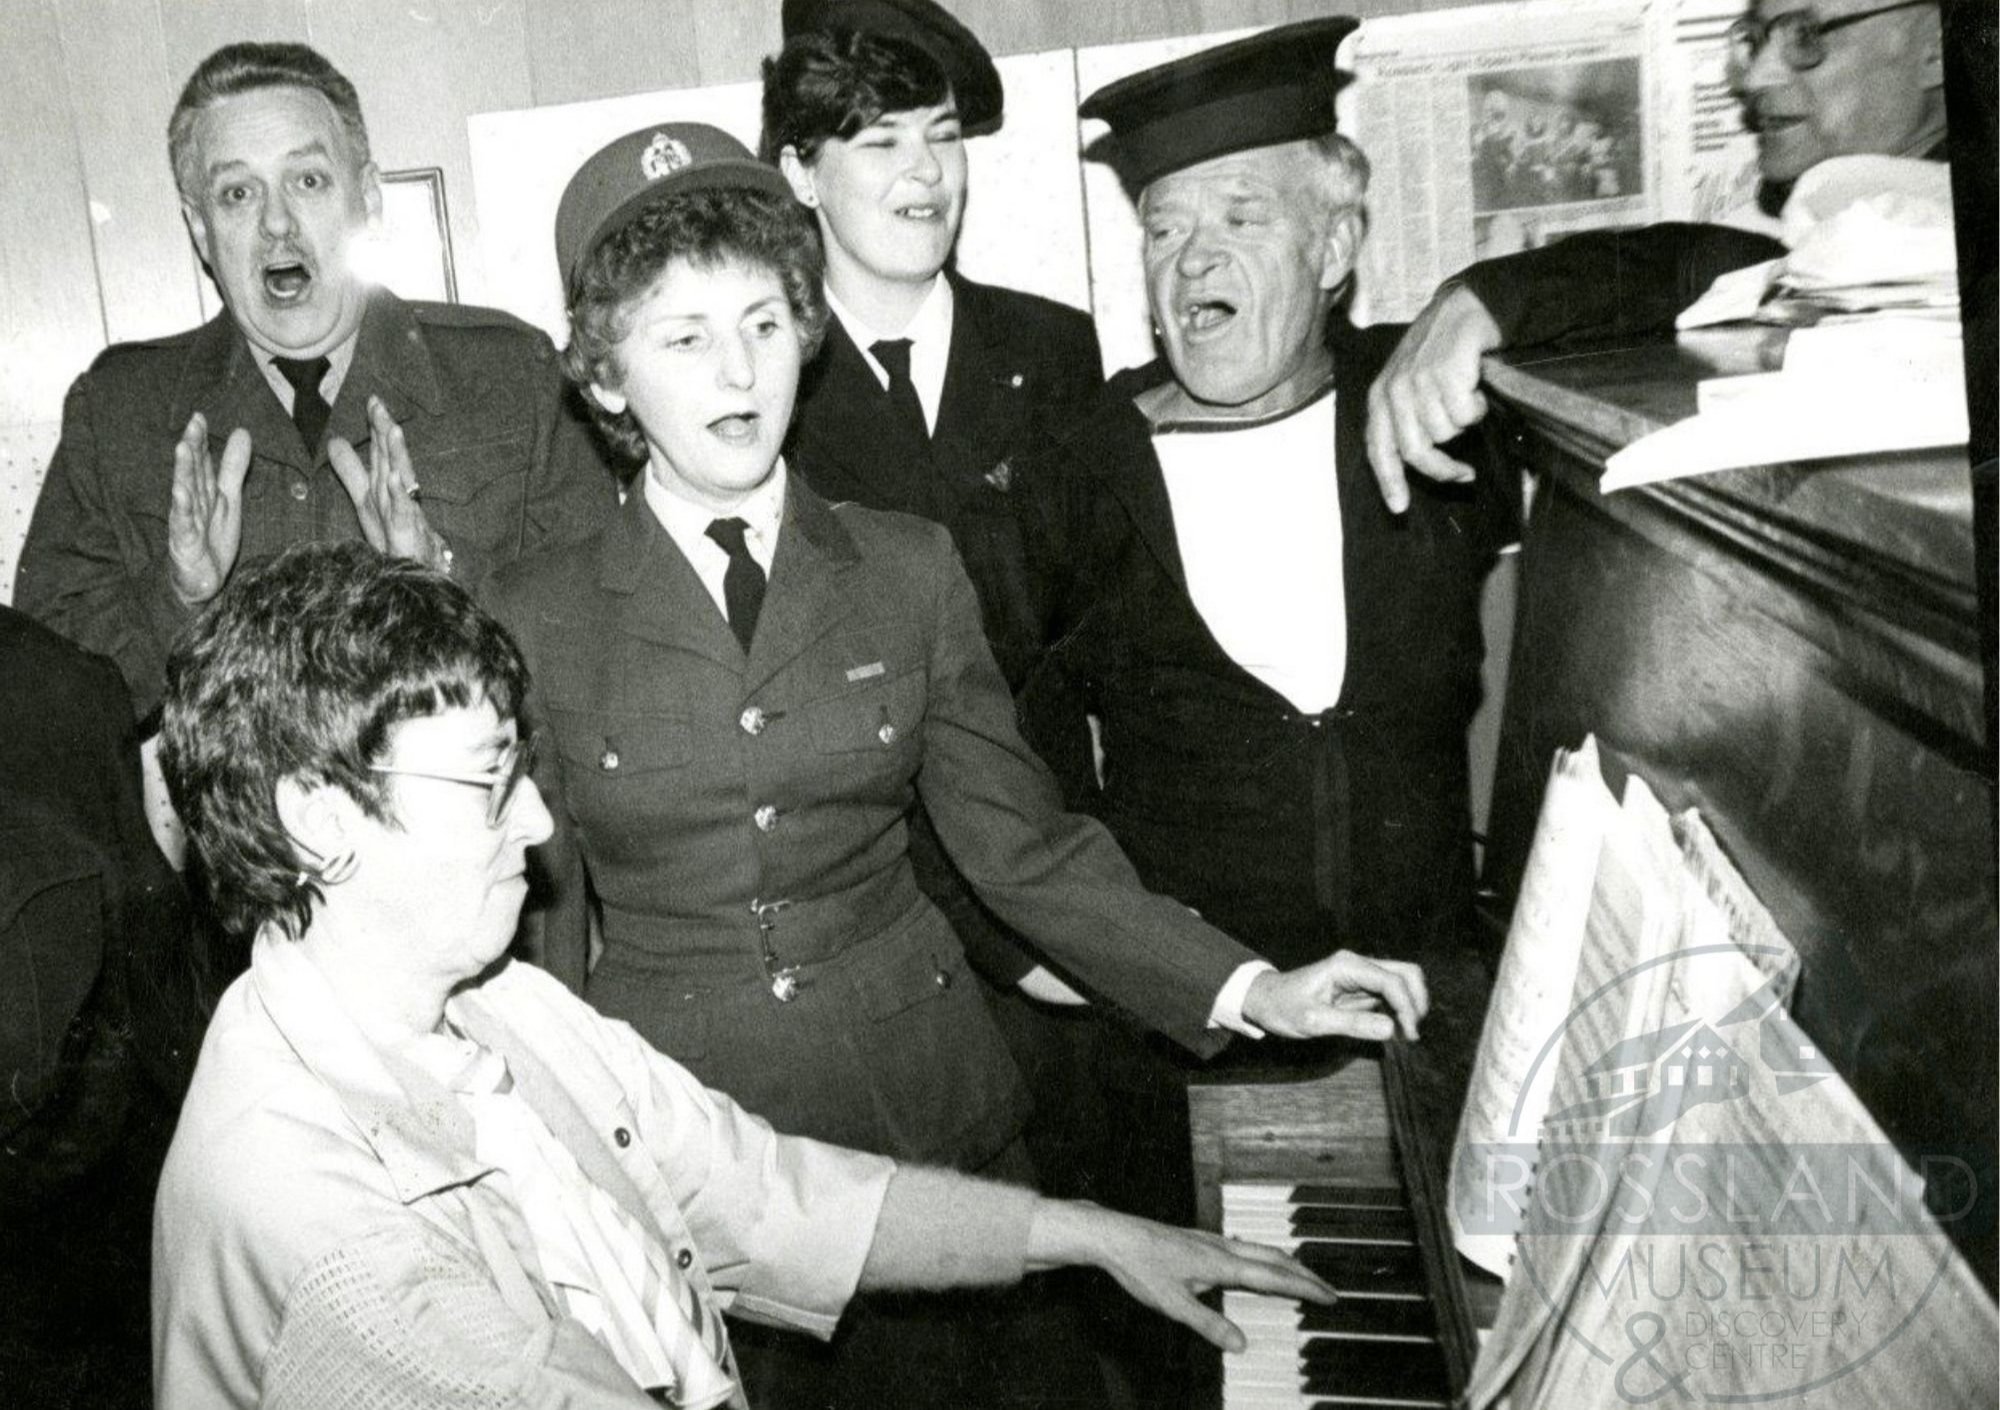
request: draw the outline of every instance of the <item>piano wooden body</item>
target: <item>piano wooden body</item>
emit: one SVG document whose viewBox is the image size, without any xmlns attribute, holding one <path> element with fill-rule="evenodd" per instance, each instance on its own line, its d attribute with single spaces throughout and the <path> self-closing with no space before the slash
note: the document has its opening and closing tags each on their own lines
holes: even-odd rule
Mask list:
<svg viewBox="0 0 2000 1410">
<path fill-rule="evenodd" d="M 1700 377 L 1754 371 L 1772 359 L 1772 331 L 1718 330 L 1637 348 L 1488 364 L 1487 385 L 1516 425 L 1515 445 L 1537 486 L 1524 543 L 1515 634 L 1498 751 L 1485 879 L 1504 912 L 1518 888 L 1552 752 L 1595 732 L 1614 788 L 1636 770 L 1671 811 L 1695 807 L 1803 958 L 1793 1014 L 1909 1159 L 1933 1151 L 1964 1158 L 1980 1172 L 1982 1204 L 1949 1231 L 1990 1291 L 1994 1284 L 1997 939 L 1995 815 L 1973 556 L 1971 483 L 1963 451 L 1916 452 L 1730 471 L 1605 495 L 1596 488 L 1606 457 L 1639 435 L 1692 414 Z"/>
<path fill-rule="evenodd" d="M 1804 959 L 1795 1015 L 1909 1158 L 1945 1150 L 1974 1164 L 1983 1201 L 1948 1231 L 1989 1290 L 1993 1287 L 1996 1102 L 1996 932 L 1994 799 L 1972 559 L 1971 490 L 1963 453 L 1922 453 L 1727 472 L 1603 496 L 1596 487 L 1606 456 L 1645 432 L 1693 413 L 1699 377 L 1756 370 L 1770 353 L 1764 335 L 1739 333 L 1611 351 L 1489 363 L 1488 381 L 1522 466 L 1535 472 L 1484 874 L 1501 918 L 1517 891 L 1552 753 L 1596 733 L 1613 787 L 1637 770 L 1671 810 L 1696 807 Z M 1222 1185 L 1402 1187 L 1424 1241 L 1440 1338 L 1456 1391 L 1498 1286 L 1450 1251 L 1438 1195 L 1484 1005 L 1484 989 L 1475 978 L 1437 986 L 1423 1042 L 1290 1085 L 1207 1084 L 1190 1093 L 1202 1222 L 1225 1230 Z"/>
</svg>

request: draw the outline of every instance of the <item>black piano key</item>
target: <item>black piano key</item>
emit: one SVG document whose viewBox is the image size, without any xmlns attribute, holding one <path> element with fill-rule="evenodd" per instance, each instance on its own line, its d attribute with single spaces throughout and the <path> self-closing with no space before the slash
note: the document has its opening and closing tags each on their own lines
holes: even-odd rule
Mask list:
<svg viewBox="0 0 2000 1410">
<path fill-rule="evenodd" d="M 1343 1397 L 1331 1398 L 1319 1398 L 1303 1404 L 1300 1410 L 1390 1410 L 1378 1400 L 1359 1400 Z M 1449 1410 L 1449 1401 L 1414 1401 L 1414 1397 L 1403 1397 L 1405 1403 L 1434 1404 L 1444 1410 Z"/>
<path fill-rule="evenodd" d="M 1291 1194 L 1292 1203 L 1299 1205 L 1372 1207 L 1377 1208 L 1406 1208 L 1405 1192 L 1399 1187 L 1373 1187 L 1306 1184 L 1294 1187 Z"/>
<path fill-rule="evenodd" d="M 1407 1210 L 1352 1207 L 1321 1207 L 1298 1208 L 1290 1212 L 1287 1222 L 1295 1234 L 1309 1236 L 1313 1234 L 1361 1238 L 1414 1240 L 1414 1220 Z"/>
<path fill-rule="evenodd" d="M 1300 1362 L 1306 1393 L 1315 1396 L 1390 1397 L 1451 1402 L 1451 1389 L 1442 1350 L 1433 1343 L 1362 1342 L 1318 1339 L 1308 1343 Z"/>
<path fill-rule="evenodd" d="M 1294 1254 L 1303 1265 L 1340 1290 L 1421 1295 L 1426 1291 L 1426 1283 L 1419 1250 L 1412 1246 L 1353 1244 L 1309 1240 L 1301 1242 Z"/>
<path fill-rule="evenodd" d="M 1415 1336 L 1435 1338 L 1437 1331 L 1435 1314 L 1427 1300 L 1349 1296 L 1332 1305 L 1301 1303 L 1300 1329 L 1307 1333 L 1345 1332 L 1352 1335 Z"/>
</svg>

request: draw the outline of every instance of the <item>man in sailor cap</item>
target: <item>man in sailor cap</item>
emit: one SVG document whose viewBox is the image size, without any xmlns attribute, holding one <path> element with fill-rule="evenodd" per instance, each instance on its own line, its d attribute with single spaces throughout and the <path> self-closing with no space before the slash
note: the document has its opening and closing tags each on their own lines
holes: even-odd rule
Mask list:
<svg viewBox="0 0 2000 1410">
<path fill-rule="evenodd" d="M 1147 295 L 1165 360 L 1119 376 L 1053 455 L 1030 463 L 1022 490 L 1042 571 L 1062 576 L 1058 619 L 1050 624 L 1052 695 L 1080 694 L 1100 727 L 1103 768 L 1098 810 L 1147 881 L 1286 968 L 1353 946 L 1448 973 L 1471 937 L 1473 882 L 1466 734 L 1480 691 L 1479 585 L 1512 519 L 1486 475 L 1472 485 L 1416 485 L 1408 514 L 1391 516 L 1374 485 L 1364 447 L 1365 391 L 1402 330 L 1351 327 L 1342 304 L 1366 235 L 1367 158 L 1334 128 L 1335 47 L 1356 21 L 1338 17 L 1285 26 L 1131 76 L 1090 95 L 1081 112 L 1110 123 L 1109 153 L 1139 203 Z M 1185 1103 L 1176 1065 L 1127 1043 L 1101 1066 L 1121 1105 L 1119 1171 L 1153 1183 L 1110 1198 L 1191 1214 Z"/>
</svg>

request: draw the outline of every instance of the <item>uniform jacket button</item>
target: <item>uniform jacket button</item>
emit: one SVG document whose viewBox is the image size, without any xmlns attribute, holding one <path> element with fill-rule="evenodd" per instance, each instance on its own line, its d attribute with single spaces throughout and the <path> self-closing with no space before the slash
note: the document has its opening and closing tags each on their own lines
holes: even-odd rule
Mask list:
<svg viewBox="0 0 2000 1410">
<path fill-rule="evenodd" d="M 893 744 L 897 737 L 897 731 L 893 723 L 884 722 L 877 731 L 877 737 L 884 746 Z"/>
<path fill-rule="evenodd" d="M 739 717 L 739 725 L 744 732 L 753 736 L 761 734 L 768 724 L 768 716 L 761 707 L 751 706 L 743 711 Z"/>
<path fill-rule="evenodd" d="M 308 498 L 310 491 L 306 482 L 302 480 L 295 480 L 291 487 L 291 495 L 297 501 L 303 502 Z"/>
<path fill-rule="evenodd" d="M 937 970 L 934 975 L 934 981 L 939 989 L 947 989 L 951 988 L 952 978 L 950 974 L 942 970 Z"/>
<path fill-rule="evenodd" d="M 773 805 L 766 804 L 758 807 L 753 814 L 754 823 L 759 830 L 766 833 L 772 832 L 776 828 L 779 818 L 779 810 Z"/>
<path fill-rule="evenodd" d="M 608 748 L 601 754 L 599 761 L 600 769 L 607 772 L 616 770 L 620 765 L 620 756 L 616 751 Z"/>
<path fill-rule="evenodd" d="M 622 1149 L 629 1148 L 632 1141 L 632 1135 L 628 1128 L 621 1126 L 614 1129 L 613 1136 L 615 1144 Z"/>
</svg>

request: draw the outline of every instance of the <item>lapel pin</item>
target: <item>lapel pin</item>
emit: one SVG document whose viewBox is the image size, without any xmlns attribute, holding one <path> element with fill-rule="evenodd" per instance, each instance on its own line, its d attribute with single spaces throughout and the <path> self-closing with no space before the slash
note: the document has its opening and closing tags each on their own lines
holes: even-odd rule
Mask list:
<svg viewBox="0 0 2000 1410">
<path fill-rule="evenodd" d="M 1011 488 L 1012 470 L 1010 461 L 1003 460 L 987 471 L 983 477 L 985 483 L 998 492 L 1005 493 Z"/>
</svg>

